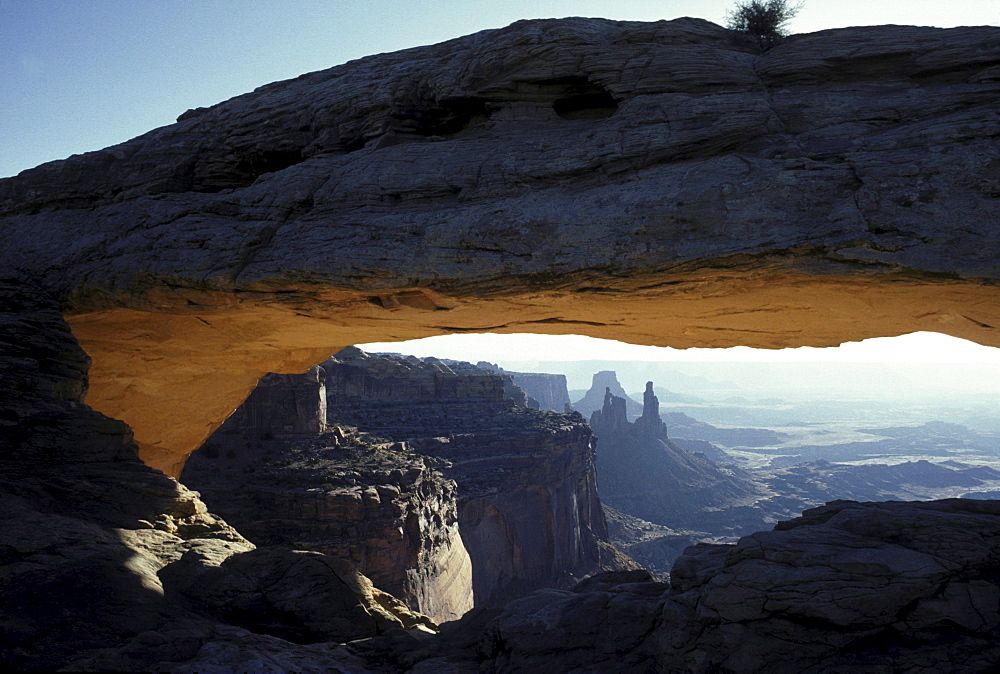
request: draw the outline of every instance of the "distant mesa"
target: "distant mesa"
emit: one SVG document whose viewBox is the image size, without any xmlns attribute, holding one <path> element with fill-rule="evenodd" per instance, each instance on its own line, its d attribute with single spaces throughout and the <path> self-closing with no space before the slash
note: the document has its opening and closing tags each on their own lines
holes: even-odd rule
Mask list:
<svg viewBox="0 0 1000 674">
<path fill-rule="evenodd" d="M 566 376 L 562 374 L 555 374 L 532 372 L 518 372 L 508 371 L 492 363 L 484 361 L 478 361 L 478 367 L 504 375 L 509 375 L 513 383 L 524 391 L 530 401 L 534 401 L 533 408 L 563 413 L 572 411 L 566 408 L 570 405 Z"/>
<path fill-rule="evenodd" d="M 643 406 L 628 396 L 620 383 L 614 371 L 606 370 L 594 373 L 592 386 L 582 398 L 572 403 L 573 409 L 581 413 L 586 418 L 590 418 L 594 412 L 602 409 L 605 403 L 605 392 L 609 391 L 613 396 L 623 399 L 624 408 L 627 419 L 635 419 L 642 414 Z"/>
</svg>

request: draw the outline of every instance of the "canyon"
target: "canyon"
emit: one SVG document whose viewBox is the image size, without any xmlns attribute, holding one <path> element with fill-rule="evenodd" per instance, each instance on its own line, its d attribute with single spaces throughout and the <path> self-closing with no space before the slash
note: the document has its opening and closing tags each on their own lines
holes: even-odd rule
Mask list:
<svg viewBox="0 0 1000 674">
<path fill-rule="evenodd" d="M 200 493 L 209 506 L 257 544 L 285 545 L 347 558 L 377 585 L 435 620 L 455 620 L 474 606 L 497 607 L 538 587 L 566 588 L 599 571 L 633 568 L 637 566 L 610 545 L 597 487 L 592 434 L 580 416 L 527 409 L 525 393 L 520 391 L 520 404 L 508 396 L 510 377 L 466 363 L 369 354 L 350 346 L 304 375 L 267 375 L 246 401 L 189 461 L 180 479 Z M 270 410 L 271 425 L 261 425 L 262 410 Z"/>
<path fill-rule="evenodd" d="M 603 669 L 840 671 L 861 667 L 923 671 L 984 670 L 998 662 L 1000 515 L 995 501 L 962 499 L 917 503 L 831 503 L 731 544 L 690 547 L 673 565 L 669 586 L 636 569 L 598 574 L 570 588 L 545 588 L 441 626 L 377 588 L 347 560 L 319 552 L 253 544 L 174 478 L 266 373 L 303 373 L 347 345 L 466 331 L 576 333 L 674 347 L 824 345 L 928 329 L 1000 347 L 998 289 L 1000 29 L 889 26 L 832 30 L 793 37 L 763 54 L 743 47 L 723 28 L 694 19 L 646 23 L 575 18 L 525 22 L 395 54 L 382 54 L 263 87 L 111 148 L 42 165 L 0 182 L 0 322 L 0 528 L 0 601 L 3 661 L 17 669 L 166 670 L 423 670 Z M 455 472 L 416 480 L 445 492 L 464 470 L 460 441 L 425 447 L 419 460 L 452 461 Z M 263 409 L 252 421 L 277 433 L 321 432 L 295 423 L 276 426 Z M 554 446 L 545 439 L 509 463 L 518 472 Z M 380 507 L 404 507 L 385 482 Z M 291 409 L 304 422 L 314 411 L 296 402 Z M 552 442 L 579 431 L 550 427 Z"/>
</svg>

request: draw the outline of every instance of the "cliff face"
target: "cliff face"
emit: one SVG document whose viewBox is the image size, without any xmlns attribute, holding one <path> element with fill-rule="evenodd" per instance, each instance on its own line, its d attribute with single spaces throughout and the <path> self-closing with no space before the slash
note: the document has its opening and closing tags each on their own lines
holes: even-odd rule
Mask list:
<svg viewBox="0 0 1000 674">
<path fill-rule="evenodd" d="M 642 413 L 633 424 L 627 420 L 625 400 L 612 394 L 606 387 L 603 407 L 593 413 L 590 423 L 598 440 L 598 478 L 603 501 L 629 515 L 670 527 L 718 530 L 724 527 L 725 514 L 718 509 L 751 504 L 758 499 L 757 485 L 737 470 L 720 466 L 703 456 L 690 453 L 677 446 L 668 438 L 667 429 L 659 414 L 659 403 L 649 382 L 646 388 Z M 740 523 L 733 520 L 729 534 Z"/>
<path fill-rule="evenodd" d="M 378 586 L 435 619 L 453 619 L 471 608 L 474 593 L 476 606 L 493 606 L 542 586 L 566 587 L 587 574 L 630 563 L 610 546 L 597 492 L 592 437 L 579 415 L 554 414 L 525 408 L 526 397 L 508 374 L 497 374 L 463 362 L 372 355 L 351 346 L 297 380 L 294 375 L 268 379 L 267 396 L 281 397 L 281 381 L 288 395 L 301 397 L 301 390 L 316 391 L 315 371 L 325 372 L 327 424 L 335 430 L 313 439 L 270 441 L 256 425 L 240 426 L 257 416 L 239 409 L 190 461 L 182 476 L 209 504 L 258 544 L 279 544 L 328 553 L 350 560 Z M 371 457 L 362 451 L 352 430 L 345 435 L 344 425 L 387 439 Z M 273 408 L 294 415 L 300 407 L 277 401 Z M 506 389 L 517 394 L 520 405 L 505 394 Z M 251 396 L 249 410 L 261 407 Z"/>
<path fill-rule="evenodd" d="M 459 484 L 459 521 L 463 537 L 473 559 L 473 576 L 478 606 L 501 606 L 508 600 L 540 587 L 568 587 L 583 577 L 604 568 L 619 568 L 631 566 L 608 542 L 607 527 L 597 490 L 592 437 L 586 425 L 573 418 L 531 418 L 524 414 L 521 419 L 492 419 L 490 428 L 477 432 L 456 434 L 446 438 L 429 438 L 414 444 L 420 452 L 448 459 L 453 467 L 445 472 Z"/>
<path fill-rule="evenodd" d="M 414 357 L 400 358 L 386 358 L 368 354 L 354 347 L 347 347 L 332 360 L 325 362 L 326 379 L 325 383 L 327 394 L 333 403 L 339 400 L 422 401 L 428 402 L 465 399 L 502 404 L 506 399 L 502 377 L 484 377 L 483 372 L 472 366 L 464 372 L 456 372 L 443 362 L 433 358 L 420 360 Z M 337 420 L 331 415 L 331 421 Z"/>
<path fill-rule="evenodd" d="M 225 433 L 231 429 L 236 432 L 262 437 L 306 435 L 318 435 L 326 429 L 326 413 L 325 372 L 317 366 L 302 375 L 284 375 L 271 373 L 262 378 L 248 398 L 226 421 L 220 431 Z"/>
<path fill-rule="evenodd" d="M 568 407 L 570 403 L 565 375 L 533 372 L 509 372 L 495 364 L 485 361 L 478 361 L 476 367 L 508 377 L 512 385 L 522 390 L 529 401 L 528 407 L 562 413 L 571 411 Z M 512 392 L 508 389 L 508 396 Z"/>
<path fill-rule="evenodd" d="M 496 606 L 535 587 L 564 587 L 595 570 L 627 564 L 608 544 L 606 525 L 597 494 L 592 435 L 580 416 L 531 410 L 502 397 L 504 377 L 468 364 L 369 355 L 351 348 L 322 364 L 328 375 L 328 411 L 330 423 L 343 423 L 408 444 L 419 453 L 444 459 L 450 464 L 440 470 L 457 483 L 459 528 L 472 560 L 473 582 L 477 606 Z M 391 389 L 396 381 L 411 382 L 422 379 L 425 383 L 408 390 L 421 392 L 432 391 L 431 382 L 437 382 L 434 396 L 416 395 L 399 390 L 384 396 L 365 393 Z M 454 383 L 444 384 L 443 366 L 459 371 L 450 375 Z M 347 380 L 365 385 L 345 386 Z"/>
<path fill-rule="evenodd" d="M 200 492 L 208 505 L 258 545 L 276 545 L 320 552 L 350 561 L 379 588 L 436 621 L 455 620 L 473 607 L 472 566 L 459 530 L 455 482 L 444 478 L 437 468 L 444 463 L 426 459 L 398 446 L 388 445 L 340 428 L 310 439 L 264 440 L 254 427 L 241 428 L 228 423 L 189 461 L 181 478 Z M 297 382 L 288 386 L 289 395 L 301 388 Z M 308 384 L 313 373 L 300 376 Z"/>
<path fill-rule="evenodd" d="M 566 412 L 570 409 L 570 401 L 568 393 L 566 376 L 559 374 L 512 372 L 513 382 L 522 389 L 530 397 L 538 402 L 540 409 L 557 412 Z"/>
</svg>

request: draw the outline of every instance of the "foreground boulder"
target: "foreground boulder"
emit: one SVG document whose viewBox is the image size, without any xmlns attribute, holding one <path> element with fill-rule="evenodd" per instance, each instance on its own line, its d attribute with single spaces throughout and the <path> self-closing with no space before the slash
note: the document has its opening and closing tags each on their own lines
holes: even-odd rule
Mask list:
<svg viewBox="0 0 1000 674">
<path fill-rule="evenodd" d="M 426 656 L 488 671 L 554 671 L 831 672 L 862 671 L 951 672 L 987 671 L 1000 660 L 1000 581 L 994 564 L 1000 551 L 1000 502 L 951 501 L 900 503 L 835 502 L 730 545 L 701 545 L 691 548 L 675 563 L 670 586 L 637 574 L 603 574 L 580 584 L 574 591 L 542 590 L 510 603 L 480 630 L 481 639 L 445 651 L 448 633 L 436 640 L 438 651 L 425 650 Z M 460 621 L 451 634 L 462 634 Z"/>
</svg>

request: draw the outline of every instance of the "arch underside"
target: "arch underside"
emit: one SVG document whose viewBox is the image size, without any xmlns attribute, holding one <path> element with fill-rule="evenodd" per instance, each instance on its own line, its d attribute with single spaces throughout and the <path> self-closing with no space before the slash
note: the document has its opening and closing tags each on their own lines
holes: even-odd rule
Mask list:
<svg viewBox="0 0 1000 674">
<path fill-rule="evenodd" d="M 411 339 L 443 334 L 471 332 L 577 334 L 654 346 L 723 348 L 740 345 L 773 349 L 803 346 L 834 346 L 844 342 L 923 331 L 937 332 L 1000 347 L 1000 289 L 987 282 L 927 277 L 916 274 L 820 275 L 763 268 L 725 269 L 705 268 L 683 272 L 662 272 L 628 278 L 601 277 L 597 273 L 545 280 L 514 278 L 438 291 L 419 287 L 366 293 L 302 285 L 274 291 L 220 292 L 178 287 L 147 294 L 134 308 L 110 308 L 67 315 L 74 334 L 93 359 L 87 403 L 106 415 L 126 421 L 133 428 L 145 462 L 176 477 L 187 458 L 247 396 L 265 372 L 302 372 L 348 344 Z"/>
</svg>

